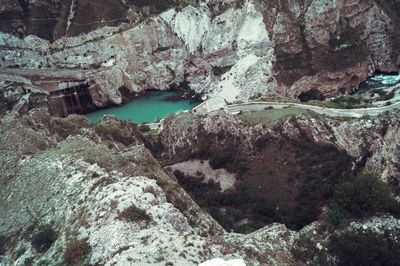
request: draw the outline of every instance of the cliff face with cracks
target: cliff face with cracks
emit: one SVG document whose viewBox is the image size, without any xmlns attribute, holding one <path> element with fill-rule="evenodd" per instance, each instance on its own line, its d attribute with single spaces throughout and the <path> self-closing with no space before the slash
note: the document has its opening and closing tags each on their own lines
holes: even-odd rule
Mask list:
<svg viewBox="0 0 400 266">
<path fill-rule="evenodd" d="M 0 33 L 0 58 L 2 68 L 13 68 L 16 74 L 19 68 L 39 68 L 50 69 L 46 75 L 51 76 L 54 69 L 74 69 L 80 71 L 89 80 L 95 81 L 98 85 L 91 93 L 95 104 L 100 107 L 112 103 L 121 104 L 122 98 L 119 87 L 124 86 L 134 91 L 140 91 L 148 88 L 167 89 L 171 83 L 179 83 L 185 79 L 190 83 L 191 88 L 207 97 L 222 97 L 229 101 L 244 100 L 261 95 L 281 95 L 297 97 L 303 92 L 313 90 L 325 95 L 332 95 L 355 89 L 367 76 L 375 71 L 396 71 L 399 63 L 398 29 L 395 25 L 399 18 L 396 1 L 373 1 L 369 0 L 341 1 L 314 0 L 310 1 L 207 1 L 195 6 L 190 5 L 178 10 L 170 9 L 158 15 L 152 15 L 139 24 L 141 18 L 132 6 L 125 12 L 121 12 L 119 17 L 128 18 L 127 23 L 103 24 L 75 31 L 78 36 L 57 38 L 52 42 L 31 35 L 21 39 L 5 33 Z M 71 14 L 71 27 L 78 25 Z M 10 5 L 5 5 L 4 10 L 12 9 Z"/>
</svg>

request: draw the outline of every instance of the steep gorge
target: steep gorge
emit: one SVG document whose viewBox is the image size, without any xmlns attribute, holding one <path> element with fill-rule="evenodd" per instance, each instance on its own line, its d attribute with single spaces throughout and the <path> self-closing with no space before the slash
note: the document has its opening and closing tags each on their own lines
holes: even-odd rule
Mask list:
<svg viewBox="0 0 400 266">
<path fill-rule="evenodd" d="M 339 95 L 355 90 L 360 82 L 376 71 L 395 72 L 400 64 L 399 0 L 211 0 L 205 1 L 89 0 L 3 0 L 0 12 L 0 264 L 33 265 L 81 264 L 100 265 L 196 265 L 212 258 L 242 259 L 249 265 L 341 264 L 340 257 L 331 252 L 331 239 L 349 230 L 375 232 L 381 241 L 388 231 L 400 233 L 399 207 L 400 183 L 400 112 L 393 110 L 376 117 L 334 118 L 288 107 L 290 116 L 263 123 L 221 110 L 203 114 L 192 111 L 166 117 L 158 133 L 152 131 L 143 133 L 138 125 L 108 115 L 95 124 L 82 116 L 56 117 L 123 103 L 138 92 L 150 89 L 165 90 L 179 86 L 206 99 L 216 97 L 219 103 L 248 101 L 259 96 L 320 97 Z M 371 197 L 363 202 L 379 205 L 373 212 L 358 216 L 350 210 L 345 216 L 335 200 L 337 188 L 364 171 L 375 173 L 382 188 L 383 199 Z M 218 182 L 203 182 L 201 171 L 191 177 L 168 170 L 168 165 L 192 159 L 216 168 L 223 168 L 234 176 L 234 188 L 221 193 Z M 358 249 L 374 255 L 383 244 L 371 245 L 366 237 Z M 27 101 L 20 114 L 10 110 Z M 267 118 L 274 110 L 266 108 L 261 115 Z M 394 262 L 400 261 L 396 249 Z M 392 246 L 399 248 L 398 237 Z M 380 204 L 385 199 L 391 204 Z"/>
</svg>

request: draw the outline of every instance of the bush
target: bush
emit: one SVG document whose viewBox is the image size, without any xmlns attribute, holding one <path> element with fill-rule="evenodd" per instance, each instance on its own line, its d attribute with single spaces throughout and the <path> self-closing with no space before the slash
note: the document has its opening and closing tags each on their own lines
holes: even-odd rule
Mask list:
<svg viewBox="0 0 400 266">
<path fill-rule="evenodd" d="M 346 218 L 345 220 L 346 215 L 346 211 L 339 205 L 334 202 L 331 202 L 330 207 L 328 211 L 327 215 L 325 218 L 325 220 L 332 224 L 336 227 L 338 227 L 340 228 L 346 225 Z"/>
<path fill-rule="evenodd" d="M 56 240 L 57 238 L 57 234 L 52 228 L 50 225 L 44 225 L 39 227 L 37 232 L 32 236 L 31 242 L 33 246 L 36 250 L 38 252 L 42 252 L 47 251 Z"/>
<path fill-rule="evenodd" d="M 122 218 L 130 222 L 136 222 L 145 221 L 147 224 L 151 219 L 151 217 L 147 214 L 145 210 L 135 207 L 137 206 L 132 205 L 121 213 L 120 212 L 119 218 Z"/>
<path fill-rule="evenodd" d="M 76 240 L 68 243 L 64 254 L 64 258 L 65 262 L 69 265 L 74 265 L 78 264 L 84 260 L 87 255 L 88 254 L 89 254 L 91 250 L 91 246 L 88 244 L 87 239 L 83 239 L 81 240 Z"/>
<path fill-rule="evenodd" d="M 347 230 L 339 235 L 334 235 L 330 237 L 329 246 L 328 251 L 336 257 L 338 265 L 398 265 L 400 258 L 400 231 L 397 230 L 393 232 L 386 229 L 383 233 L 380 233 L 370 230 L 355 229 L 357 230 Z"/>
<path fill-rule="evenodd" d="M 214 169 L 225 168 L 229 171 L 233 173 L 242 173 L 248 170 L 248 168 L 244 160 L 235 148 L 228 148 L 227 150 L 221 151 L 216 152 L 211 158 L 209 162 L 210 166 Z"/>
<path fill-rule="evenodd" d="M 211 167 L 214 169 L 222 168 L 228 163 L 230 158 L 231 158 L 231 154 L 227 152 L 216 152 L 211 158 L 209 162 Z"/>
<path fill-rule="evenodd" d="M 335 201 L 346 208 L 346 209 L 359 215 L 363 215 L 372 214 L 378 211 L 382 211 L 388 209 L 393 200 L 390 189 L 387 183 L 379 180 L 376 175 L 369 173 L 361 172 L 356 176 L 347 181 L 343 182 L 336 187 L 335 194 Z"/>
<path fill-rule="evenodd" d="M 140 131 L 143 132 L 147 132 L 151 130 L 149 126 L 145 124 L 143 124 L 139 126 Z"/>
</svg>

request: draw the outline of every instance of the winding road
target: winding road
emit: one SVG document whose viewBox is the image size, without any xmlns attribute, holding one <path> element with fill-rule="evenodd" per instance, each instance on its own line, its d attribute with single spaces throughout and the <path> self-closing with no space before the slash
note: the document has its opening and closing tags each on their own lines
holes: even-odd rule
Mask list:
<svg viewBox="0 0 400 266">
<path fill-rule="evenodd" d="M 223 109 L 226 110 L 232 114 L 237 114 L 241 112 L 260 111 L 265 110 L 269 108 L 277 109 L 290 108 L 299 108 L 309 110 L 317 113 L 334 117 L 350 117 L 359 118 L 363 116 L 375 116 L 390 110 L 396 109 L 400 109 L 400 102 L 395 103 L 387 106 L 377 107 L 364 108 L 352 109 L 341 109 L 329 108 L 317 106 L 295 103 L 269 102 L 250 102 L 246 103 L 227 105 L 221 108 L 216 108 L 209 110 L 211 111 L 219 109 Z M 151 123 L 147 124 L 151 130 L 162 128 L 162 124 L 163 120 L 161 120 L 160 123 Z M 198 109 L 202 105 L 206 105 L 208 102 L 203 102 L 198 106 L 193 109 Z"/>
<path fill-rule="evenodd" d="M 400 102 L 395 103 L 387 106 L 366 108 L 350 109 L 341 109 L 329 108 L 317 106 L 295 103 L 282 103 L 278 102 L 274 103 L 270 102 L 249 102 L 249 103 L 229 105 L 228 104 L 227 109 L 231 114 L 236 114 L 240 112 L 259 111 L 264 110 L 271 107 L 275 109 L 289 108 L 291 107 L 305 109 L 313 111 L 317 113 L 335 117 L 341 116 L 348 117 L 353 117 L 358 118 L 364 116 L 375 116 L 387 111 L 395 109 L 400 109 Z"/>
</svg>

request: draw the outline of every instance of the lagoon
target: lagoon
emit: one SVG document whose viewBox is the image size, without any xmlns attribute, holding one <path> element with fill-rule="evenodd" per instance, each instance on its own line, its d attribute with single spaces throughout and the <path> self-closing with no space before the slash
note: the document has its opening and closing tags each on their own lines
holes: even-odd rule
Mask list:
<svg viewBox="0 0 400 266">
<path fill-rule="evenodd" d="M 199 104 L 200 102 L 189 99 L 181 99 L 177 101 L 172 101 L 166 100 L 166 97 L 179 96 L 181 93 L 177 91 L 147 91 L 146 93 L 121 106 L 107 108 L 86 114 L 86 115 L 92 123 L 95 123 L 105 115 L 114 115 L 120 119 L 125 120 L 129 120 L 135 123 L 149 123 L 154 122 L 158 119 L 164 118 L 168 113 L 177 113 L 191 109 Z"/>
</svg>

